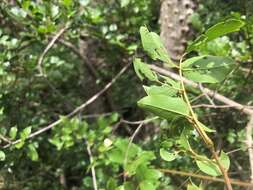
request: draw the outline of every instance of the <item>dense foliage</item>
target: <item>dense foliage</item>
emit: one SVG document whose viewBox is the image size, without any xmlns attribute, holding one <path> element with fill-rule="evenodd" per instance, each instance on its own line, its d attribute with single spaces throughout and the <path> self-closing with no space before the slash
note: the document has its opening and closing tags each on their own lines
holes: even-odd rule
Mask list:
<svg viewBox="0 0 253 190">
<path fill-rule="evenodd" d="M 247 189 L 253 181 L 251 165 L 253 161 L 250 154 L 253 124 L 248 121 L 253 119 L 252 99 L 253 20 L 253 2 L 245 0 L 234 2 L 223 0 L 194 1 L 197 7 L 190 19 L 191 25 L 191 36 L 181 60 L 177 62 L 171 59 L 159 36 L 159 1 L 151 0 L 106 0 L 102 1 L 78 0 L 9 0 L 2 0 L 0 4 L 0 121 L 1 125 L 0 132 L 1 145 L 0 154 L 0 189 L 22 189 L 31 190 L 35 189 L 108 190 L 172 190 L 181 189 L 196 190 L 200 189 L 217 190 L 229 187 L 228 182 L 217 182 L 227 174 L 229 178 L 239 180 L 239 184 L 230 179 L 234 189 Z M 184 81 L 183 76 L 192 82 Z"/>
</svg>

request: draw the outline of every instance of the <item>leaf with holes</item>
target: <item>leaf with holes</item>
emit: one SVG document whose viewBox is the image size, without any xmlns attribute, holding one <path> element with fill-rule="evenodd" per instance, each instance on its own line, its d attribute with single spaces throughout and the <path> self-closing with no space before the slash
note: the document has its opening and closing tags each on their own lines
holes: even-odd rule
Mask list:
<svg viewBox="0 0 253 190">
<path fill-rule="evenodd" d="M 142 44 L 144 49 L 150 57 L 154 60 L 159 60 L 169 64 L 170 66 L 175 67 L 176 65 L 172 63 L 172 62 L 167 52 L 167 51 L 162 42 L 159 35 L 153 32 L 149 32 L 149 30 L 145 27 L 142 26 L 140 29 L 140 32 Z"/>
<path fill-rule="evenodd" d="M 226 57 L 214 56 L 206 55 L 208 56 L 199 56 L 195 57 L 185 60 L 182 64 L 183 75 L 187 78 L 196 82 L 207 83 L 217 83 L 223 81 L 226 77 L 235 67 L 235 61 L 230 58 Z"/>
<path fill-rule="evenodd" d="M 171 113 L 187 116 L 189 116 L 189 110 L 187 104 L 180 98 L 169 97 L 164 95 L 153 95 L 151 96 L 147 96 L 138 101 L 138 105 L 142 108 L 162 118 L 163 118 L 167 119 L 171 117 Z"/>
</svg>

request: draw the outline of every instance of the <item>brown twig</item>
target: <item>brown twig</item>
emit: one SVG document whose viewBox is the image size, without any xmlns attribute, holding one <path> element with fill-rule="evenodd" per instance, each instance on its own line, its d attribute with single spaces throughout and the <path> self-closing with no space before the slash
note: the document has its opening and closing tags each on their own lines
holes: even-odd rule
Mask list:
<svg viewBox="0 0 253 190">
<path fill-rule="evenodd" d="M 127 69 L 131 64 L 130 63 L 121 69 L 121 71 L 101 90 L 89 99 L 86 102 L 79 106 L 71 112 L 64 117 L 70 118 L 72 117 L 81 111 L 96 100 L 99 97 L 109 89 L 117 80 Z M 43 133 L 58 125 L 63 121 L 62 119 L 58 119 L 58 120 L 45 127 L 42 128 L 30 134 L 27 138 L 28 139 L 30 139 Z M 7 148 L 20 142 L 21 142 L 21 139 L 19 139 L 11 143 L 6 145 L 2 148 Z"/>
<path fill-rule="evenodd" d="M 177 175 L 187 176 L 197 178 L 204 180 L 212 181 L 216 182 L 220 182 L 224 183 L 224 179 L 202 175 L 186 172 L 174 170 L 166 169 L 158 169 L 162 172 L 165 173 L 169 173 Z M 245 182 L 233 179 L 230 179 L 231 184 L 239 186 L 248 187 L 253 187 L 253 183 Z"/>
</svg>

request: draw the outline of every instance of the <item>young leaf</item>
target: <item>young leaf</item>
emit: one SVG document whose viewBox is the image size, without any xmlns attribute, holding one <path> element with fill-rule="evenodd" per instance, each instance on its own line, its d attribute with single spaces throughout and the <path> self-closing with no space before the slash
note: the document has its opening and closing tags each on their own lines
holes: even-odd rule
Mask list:
<svg viewBox="0 0 253 190">
<path fill-rule="evenodd" d="M 11 127 L 10 131 L 9 132 L 10 139 L 13 140 L 16 138 L 17 132 L 17 130 L 18 132 L 17 127 Z"/>
<path fill-rule="evenodd" d="M 32 128 L 30 127 L 26 127 L 20 134 L 21 139 L 24 140 L 30 135 L 31 131 Z"/>
<path fill-rule="evenodd" d="M 4 152 L 0 150 L 0 161 L 4 161 L 6 157 Z"/>
<path fill-rule="evenodd" d="M 142 59 L 137 58 L 136 59 L 135 58 L 133 62 L 134 66 L 134 69 L 138 77 L 139 77 L 142 81 L 145 77 L 151 81 L 157 81 L 158 79 L 158 78 L 155 72 L 152 71 L 145 63 L 140 60 Z"/>
<path fill-rule="evenodd" d="M 34 145 L 33 144 L 29 144 L 28 146 L 28 150 L 27 154 L 29 158 L 33 161 L 37 161 L 39 157 L 36 149 Z"/>
<path fill-rule="evenodd" d="M 212 133 L 212 132 L 216 132 L 216 130 L 212 129 L 209 128 L 202 123 L 200 122 L 198 122 L 202 129 L 207 132 Z"/>
<path fill-rule="evenodd" d="M 177 154 L 175 153 L 171 153 L 166 150 L 162 148 L 161 150 L 160 148 L 160 155 L 162 159 L 169 162 L 175 160 L 177 158 Z"/>
<path fill-rule="evenodd" d="M 154 114 L 158 116 L 166 119 L 170 117 L 172 112 L 173 113 L 178 114 L 186 116 L 190 115 L 189 114 L 189 110 L 187 104 L 180 98 L 176 98 L 170 97 L 163 95 L 154 95 L 152 96 L 147 96 L 138 101 L 138 105 L 142 108 L 153 113 Z"/>
<path fill-rule="evenodd" d="M 182 63 L 182 67 L 184 76 L 191 80 L 196 81 L 194 82 L 209 83 L 215 83 L 223 81 L 228 74 L 234 69 L 235 65 L 235 61 L 230 58 L 226 57 L 214 56 L 199 56 L 188 59 Z"/>
<path fill-rule="evenodd" d="M 166 49 L 161 41 L 160 36 L 153 32 L 149 32 L 149 30 L 145 27 L 142 26 L 140 29 L 140 32 L 142 44 L 144 49 L 147 53 L 153 60 L 157 60 L 157 59 L 169 64 L 170 66 L 175 67 L 175 66 L 172 62 L 168 54 Z"/>
</svg>

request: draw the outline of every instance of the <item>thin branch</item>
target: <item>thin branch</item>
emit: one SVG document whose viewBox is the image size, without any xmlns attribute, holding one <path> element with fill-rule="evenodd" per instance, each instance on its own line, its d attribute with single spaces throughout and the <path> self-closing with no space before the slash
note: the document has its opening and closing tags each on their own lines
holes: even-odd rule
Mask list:
<svg viewBox="0 0 253 190">
<path fill-rule="evenodd" d="M 252 137 L 253 123 L 253 114 L 250 118 L 250 119 L 246 127 L 246 144 L 248 148 L 249 159 L 250 167 L 251 177 L 250 175 L 251 183 L 253 183 L 253 149 L 251 148 L 253 143 Z"/>
<path fill-rule="evenodd" d="M 209 96 L 204 90 L 203 86 L 200 84 L 199 83 L 199 88 L 202 92 L 208 101 L 209 101 L 211 105 L 215 106 L 214 102 L 213 101 Z"/>
<path fill-rule="evenodd" d="M 87 150 L 89 157 L 91 166 L 91 170 L 92 176 L 93 186 L 94 190 L 98 190 L 96 177 L 96 173 L 95 168 L 93 164 L 93 157 L 89 143 L 87 141 L 86 145 L 87 143 Z"/>
<path fill-rule="evenodd" d="M 243 105 L 228 98 L 207 88 L 202 89 L 211 97 L 227 105 L 233 106 L 233 108 L 238 110 L 248 115 L 253 115 L 253 110 L 248 108 L 248 107 Z M 150 68 L 155 71 L 159 73 L 170 77 L 176 80 L 180 81 L 180 76 L 177 74 L 173 72 L 159 67 L 154 65 L 150 65 Z M 194 82 L 183 77 L 182 78 L 183 82 L 186 84 L 191 86 L 195 88 L 199 88 L 198 84 Z"/>
<path fill-rule="evenodd" d="M 121 120 L 122 123 L 124 123 L 132 125 L 137 125 L 143 123 L 148 123 L 159 118 L 159 117 L 156 116 L 156 117 L 149 118 L 144 120 L 136 121 L 130 121 L 122 119 Z"/>
<path fill-rule="evenodd" d="M 236 106 L 232 105 L 217 105 L 203 104 L 197 104 L 199 105 L 194 105 L 191 107 L 196 108 L 204 107 L 209 108 L 216 108 L 214 109 L 219 108 L 232 108 Z M 244 106 L 247 108 L 252 109 L 252 106 Z"/>
<path fill-rule="evenodd" d="M 10 144 L 14 143 L 6 137 L 4 137 L 4 136 L 0 134 L 0 139 L 5 142 Z"/>
<path fill-rule="evenodd" d="M 145 122 L 141 122 L 134 132 L 132 136 L 130 137 L 127 149 L 125 154 L 124 163 L 124 169 L 127 163 L 128 155 L 128 154 L 133 141 L 136 135 L 137 135 L 144 123 Z M 124 182 L 126 179 L 126 175 L 124 175 Z"/>
<path fill-rule="evenodd" d="M 38 60 L 37 66 L 39 73 L 40 76 L 45 76 L 45 74 L 43 70 L 42 65 L 44 58 L 47 53 L 52 47 L 60 36 L 66 31 L 69 26 L 70 23 L 67 23 L 63 28 L 59 30 L 51 40 L 44 50 L 42 54 L 40 56 Z"/>
<path fill-rule="evenodd" d="M 88 100 L 86 102 L 79 106 L 71 112 L 64 117 L 70 118 L 74 116 L 85 108 L 92 103 L 99 97 L 107 91 L 117 80 L 127 69 L 131 64 L 130 63 L 121 69 L 121 70 L 104 88 L 93 96 Z M 63 121 L 62 119 L 58 119 L 58 120 L 45 127 L 42 128 L 30 134 L 27 138 L 28 139 L 30 139 L 43 133 L 58 125 Z M 7 148 L 20 142 L 21 142 L 21 139 L 19 139 L 15 141 L 11 144 L 8 144 L 3 147 L 3 148 Z"/>
<path fill-rule="evenodd" d="M 177 175 L 187 176 L 197 178 L 204 180 L 212 181 L 216 182 L 220 182 L 224 183 L 224 179 L 202 175 L 186 172 L 174 170 L 166 169 L 158 169 L 162 172 L 165 173 L 169 173 Z M 253 187 L 253 183 L 245 182 L 233 179 L 230 179 L 231 184 L 239 186 L 248 187 Z"/>
<path fill-rule="evenodd" d="M 182 91 L 183 92 L 182 95 L 189 109 L 190 115 L 191 117 L 188 118 L 189 122 L 190 122 L 194 125 L 193 126 L 201 137 L 204 142 L 211 152 L 222 174 L 224 178 L 226 186 L 228 190 L 232 190 L 230 179 L 227 172 L 224 167 L 223 167 L 215 150 L 214 144 L 212 140 L 210 139 L 206 133 L 201 127 L 197 118 L 194 112 L 190 102 L 185 88 L 182 71 L 182 61 L 184 57 L 187 54 L 184 54 L 180 60 L 179 69 L 179 74 Z M 204 89 L 203 90 L 204 92 Z"/>
</svg>

